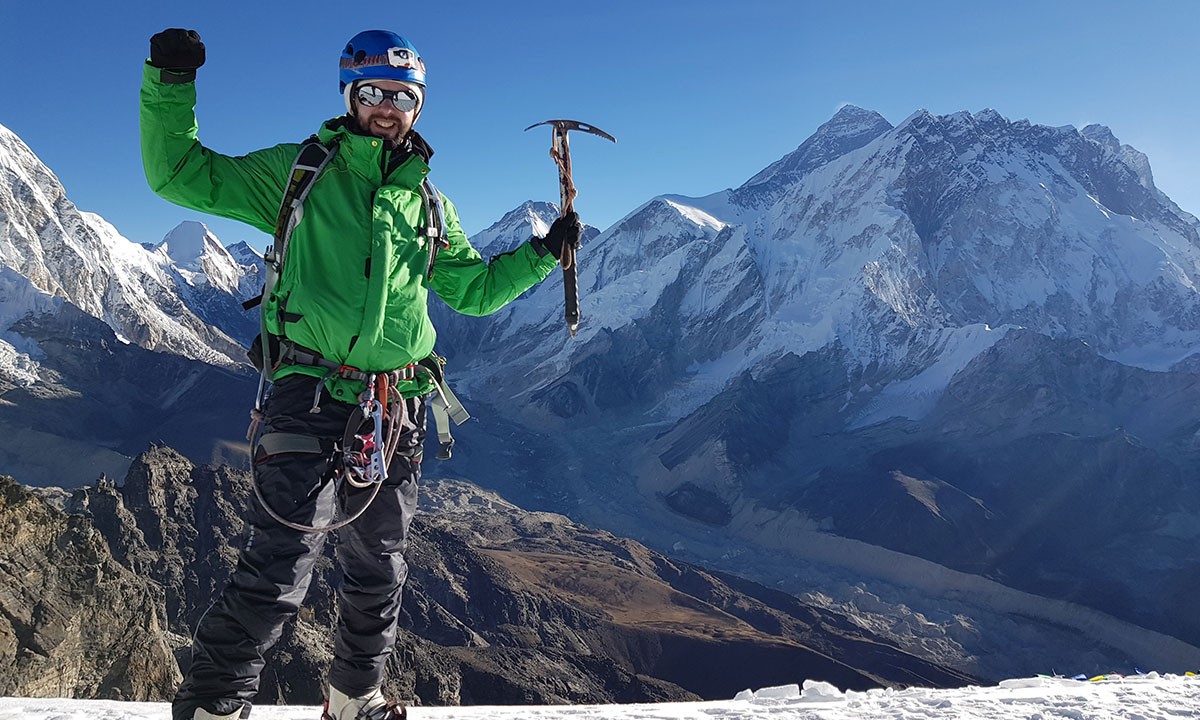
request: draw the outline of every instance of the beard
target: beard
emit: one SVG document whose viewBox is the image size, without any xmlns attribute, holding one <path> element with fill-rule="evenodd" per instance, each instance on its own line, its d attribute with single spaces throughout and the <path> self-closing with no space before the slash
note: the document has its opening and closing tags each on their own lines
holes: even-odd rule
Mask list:
<svg viewBox="0 0 1200 720">
<path fill-rule="evenodd" d="M 357 134 L 379 138 L 383 143 L 383 147 L 388 150 L 394 150 L 404 146 L 407 135 L 407 131 L 401 134 L 396 126 L 389 128 L 381 128 L 370 122 L 365 125 L 357 116 L 351 116 L 351 128 Z"/>
</svg>

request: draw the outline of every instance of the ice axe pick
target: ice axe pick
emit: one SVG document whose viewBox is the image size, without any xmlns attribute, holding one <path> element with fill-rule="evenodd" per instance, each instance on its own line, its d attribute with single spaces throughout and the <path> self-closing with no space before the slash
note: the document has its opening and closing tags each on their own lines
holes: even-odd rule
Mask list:
<svg viewBox="0 0 1200 720">
<path fill-rule="evenodd" d="M 573 181 L 568 135 L 571 130 L 582 131 L 596 135 L 615 143 L 616 138 L 590 124 L 572 120 L 558 119 L 544 121 L 527 127 L 526 131 L 542 125 L 550 125 L 552 129 L 552 145 L 550 153 L 559 170 L 560 192 L 560 218 L 573 210 L 573 202 L 577 194 Z M 576 334 L 580 321 L 576 252 L 578 245 L 568 246 L 564 244 L 560 260 L 563 272 L 565 300 L 565 318 L 572 338 Z"/>
</svg>

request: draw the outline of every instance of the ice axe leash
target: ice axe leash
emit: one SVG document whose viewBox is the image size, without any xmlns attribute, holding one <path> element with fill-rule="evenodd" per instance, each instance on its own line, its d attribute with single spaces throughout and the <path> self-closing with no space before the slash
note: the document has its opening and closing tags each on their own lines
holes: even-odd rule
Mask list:
<svg viewBox="0 0 1200 720">
<path fill-rule="evenodd" d="M 550 153 L 559 170 L 560 192 L 560 218 L 573 210 L 573 202 L 577 194 L 573 181 L 568 134 L 571 130 L 582 131 L 596 135 L 615 143 L 616 138 L 590 124 L 572 120 L 557 119 L 536 123 L 526 128 L 526 131 L 542 125 L 550 125 L 552 129 L 552 145 Z M 574 337 L 580 324 L 580 317 L 576 252 L 578 245 L 569 246 L 564 244 L 560 259 L 563 272 L 565 303 L 565 317 L 571 336 Z"/>
</svg>

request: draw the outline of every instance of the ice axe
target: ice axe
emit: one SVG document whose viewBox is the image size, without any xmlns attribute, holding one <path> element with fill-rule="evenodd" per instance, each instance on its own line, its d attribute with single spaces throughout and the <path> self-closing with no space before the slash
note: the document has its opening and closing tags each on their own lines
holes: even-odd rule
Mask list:
<svg viewBox="0 0 1200 720">
<path fill-rule="evenodd" d="M 560 191 L 560 216 L 564 216 L 573 210 L 573 202 L 577 194 L 573 181 L 568 136 L 568 132 L 572 130 L 587 132 L 604 138 L 615 143 L 616 139 L 605 132 L 589 124 L 573 120 L 557 119 L 536 123 L 526 128 L 526 131 L 542 125 L 552 125 L 552 145 L 550 153 L 559 169 Z M 574 337 L 579 326 L 580 319 L 576 255 L 577 245 L 569 247 L 564 243 L 560 260 L 563 271 L 565 302 L 565 317 L 571 336 Z"/>
</svg>

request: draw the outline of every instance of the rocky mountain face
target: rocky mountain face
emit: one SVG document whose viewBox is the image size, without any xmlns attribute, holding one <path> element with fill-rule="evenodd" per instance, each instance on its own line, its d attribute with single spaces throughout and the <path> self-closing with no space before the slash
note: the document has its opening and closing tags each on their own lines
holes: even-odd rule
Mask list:
<svg viewBox="0 0 1200 720">
<path fill-rule="evenodd" d="M 0 600 L 0 694 L 54 697 L 111 697 L 130 700 L 161 696 L 169 692 L 179 680 L 166 628 L 161 624 L 154 582 L 115 560 L 104 537 L 88 517 L 64 512 L 61 506 L 70 500 L 65 494 L 39 495 L 5 477 L 0 477 L 0 535 L 5 541 L 0 556 L 0 581 L 5 589 Z"/>
<path fill-rule="evenodd" d="M 529 513 L 469 483 L 446 480 L 423 487 L 423 513 L 415 524 L 400 641 L 388 673 L 388 688 L 421 704 L 634 702 L 726 697 L 747 686 L 812 677 L 859 689 L 893 684 L 960 685 L 973 678 L 910 655 L 842 617 L 742 579 L 674 561 L 639 544 L 547 513 Z M 249 475 L 227 467 L 196 466 L 166 446 L 157 446 L 138 457 L 121 485 L 105 480 L 75 491 L 32 490 L 7 479 L 0 480 L 0 575 L 7 590 L 0 597 L 0 693 L 166 700 L 179 676 L 175 659 L 187 662 L 187 636 L 231 571 L 243 535 L 242 508 L 253 501 Z M 337 615 L 331 599 L 339 579 L 327 552 L 302 611 L 273 652 L 259 703 L 319 704 Z"/>
<path fill-rule="evenodd" d="M 911 608 L 941 620 L 936 658 L 984 674 L 1044 672 L 1047 653 L 1073 648 L 1061 669 L 1107 644 L 1107 661 L 1138 658 L 1137 632 L 1158 633 L 1179 651 L 1158 661 L 1177 668 L 1200 661 L 1200 628 L 1172 598 L 1200 586 L 1200 570 L 1189 547 L 1200 537 L 1199 465 L 1200 223 L 1155 188 L 1148 159 L 1101 126 L 1053 128 L 1006 119 L 994 111 L 936 116 L 921 110 L 895 127 L 875 113 L 847 106 L 797 149 L 738 188 L 699 198 L 665 195 L 651 200 L 593 240 L 580 256 L 583 326 L 574 341 L 561 329 L 561 286 L 556 276 L 492 318 L 470 322 L 438 318 L 453 382 L 478 408 L 458 447 L 465 475 L 531 507 L 557 510 L 698 562 L 733 568 L 876 624 Z M 1061 641 L 999 666 L 986 651 L 988 630 L 965 631 L 954 616 L 969 617 L 978 628 L 1012 626 Z M 1101 613 L 1086 628 L 1055 607 Z M 928 647 L 923 631 L 897 630 L 913 648 Z M 1095 623 L 1122 630 L 1102 638 Z M 1050 627 L 1070 628 L 1075 638 L 1061 638 Z M 867 598 L 849 577 L 867 581 Z"/>
</svg>

